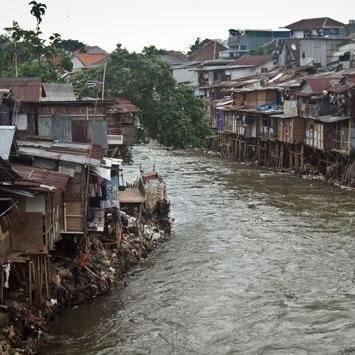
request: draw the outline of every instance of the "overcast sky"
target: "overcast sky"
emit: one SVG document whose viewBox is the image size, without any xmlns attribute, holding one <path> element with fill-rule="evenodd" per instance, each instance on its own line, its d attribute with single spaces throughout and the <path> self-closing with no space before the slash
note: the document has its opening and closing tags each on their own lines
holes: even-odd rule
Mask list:
<svg viewBox="0 0 355 355">
<path fill-rule="evenodd" d="M 294 1 L 280 0 L 267 1 L 263 0 L 181 0 L 177 1 L 165 0 L 37 0 L 47 4 L 47 12 L 43 19 L 42 30 L 47 35 L 54 32 L 59 32 L 63 38 L 77 39 L 91 45 L 98 45 L 109 51 L 113 50 L 119 41 L 126 49 L 139 51 L 146 45 L 153 44 L 159 48 L 172 49 L 186 51 L 188 47 L 197 37 L 227 39 L 229 28 L 247 28 L 276 29 L 303 18 L 328 16 L 345 23 L 351 18 L 355 19 L 355 0 L 339 0 L 335 1 L 319 0 L 298 0 Z M 23 28 L 35 27 L 35 20 L 29 13 L 29 0 L 1 0 L 0 24 L 2 28 L 10 26 L 13 20 L 17 20 Z"/>
</svg>

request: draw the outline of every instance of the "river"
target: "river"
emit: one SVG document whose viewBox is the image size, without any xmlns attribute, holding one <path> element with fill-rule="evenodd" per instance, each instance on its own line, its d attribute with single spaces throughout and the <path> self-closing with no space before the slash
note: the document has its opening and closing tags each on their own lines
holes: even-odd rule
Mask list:
<svg viewBox="0 0 355 355">
<path fill-rule="evenodd" d="M 126 277 L 127 287 L 74 310 L 67 311 L 65 315 L 51 324 L 52 331 L 60 336 L 60 341 L 47 348 L 43 353 L 50 354 L 297 354 L 354 354 L 355 348 L 355 195 L 324 183 L 270 172 L 190 151 L 176 152 L 156 146 L 136 146 L 134 150 L 134 165 L 126 167 L 127 175 L 138 174 L 140 164 L 149 169 L 155 162 L 159 172 L 166 180 L 174 221 L 172 236 Z"/>
</svg>

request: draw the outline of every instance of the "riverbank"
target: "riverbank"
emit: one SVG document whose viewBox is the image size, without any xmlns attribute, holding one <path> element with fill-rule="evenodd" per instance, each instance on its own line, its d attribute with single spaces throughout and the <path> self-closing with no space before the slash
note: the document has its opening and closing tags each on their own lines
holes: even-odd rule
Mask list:
<svg viewBox="0 0 355 355">
<path fill-rule="evenodd" d="M 355 162 L 351 160 L 344 160 L 343 158 L 338 160 L 321 160 L 322 163 L 315 164 L 305 163 L 303 165 L 281 164 L 281 166 L 272 159 L 274 158 L 270 152 L 265 153 L 270 155 L 270 157 L 257 160 L 258 154 L 261 155 L 255 151 L 243 156 L 237 154 L 232 146 L 232 145 L 221 143 L 221 139 L 219 137 L 208 141 L 207 148 L 203 150 L 203 153 L 209 155 L 214 155 L 231 161 L 235 161 L 243 165 L 252 165 L 258 168 L 274 173 L 275 175 L 284 174 L 294 176 L 298 176 L 304 179 L 322 181 L 333 185 L 341 189 L 349 191 L 355 191 L 354 182 L 355 184 Z"/>
<path fill-rule="evenodd" d="M 63 238 L 60 247 L 52 252 L 50 256 L 50 269 L 47 269 L 50 288 L 38 304 L 34 305 L 26 296 L 24 283 L 28 282 L 25 276 L 21 280 L 21 270 L 13 266 L 11 272 L 17 276 L 18 285 L 13 292 L 7 294 L 6 303 L 1 305 L 1 316 L 0 353 L 5 355 L 16 354 L 34 354 L 42 346 L 53 340 L 53 334 L 49 334 L 47 328 L 48 322 L 60 316 L 65 310 L 75 308 L 83 304 L 91 302 L 97 298 L 108 293 L 114 288 L 125 286 L 124 275 L 134 266 L 142 260 L 162 241 L 170 235 L 170 209 L 169 202 L 165 199 L 155 201 L 154 208 L 150 210 L 144 208 L 139 215 L 134 210 L 133 215 L 123 211 L 119 212 L 120 227 L 118 240 L 90 232 L 86 237 L 79 240 Z"/>
</svg>

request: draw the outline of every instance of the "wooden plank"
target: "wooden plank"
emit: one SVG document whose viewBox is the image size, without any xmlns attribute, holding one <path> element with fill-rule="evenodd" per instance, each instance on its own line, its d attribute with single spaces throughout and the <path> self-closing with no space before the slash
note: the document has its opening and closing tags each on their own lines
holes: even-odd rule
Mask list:
<svg viewBox="0 0 355 355">
<path fill-rule="evenodd" d="M 12 251 L 17 252 L 26 252 L 24 251 L 39 252 L 45 250 L 45 246 L 43 242 L 43 217 L 41 213 L 24 213 L 22 214 L 24 222 L 20 224 L 16 230 L 13 234 L 11 239 L 12 243 Z"/>
</svg>

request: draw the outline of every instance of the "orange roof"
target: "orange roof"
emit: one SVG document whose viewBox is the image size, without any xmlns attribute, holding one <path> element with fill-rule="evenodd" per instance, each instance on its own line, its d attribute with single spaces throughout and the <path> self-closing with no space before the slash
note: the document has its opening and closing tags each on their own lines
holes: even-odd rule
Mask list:
<svg viewBox="0 0 355 355">
<path fill-rule="evenodd" d="M 103 53 L 97 53 L 93 54 L 85 53 L 74 53 L 75 57 L 85 66 L 88 66 L 101 63 L 102 62 L 107 59 L 107 55 Z"/>
</svg>

